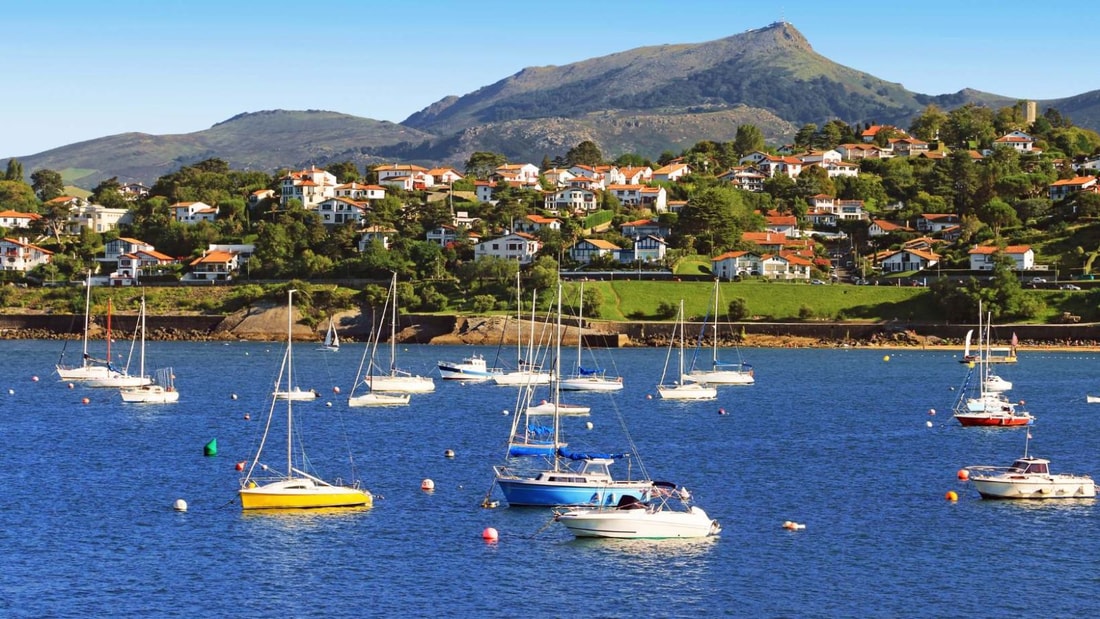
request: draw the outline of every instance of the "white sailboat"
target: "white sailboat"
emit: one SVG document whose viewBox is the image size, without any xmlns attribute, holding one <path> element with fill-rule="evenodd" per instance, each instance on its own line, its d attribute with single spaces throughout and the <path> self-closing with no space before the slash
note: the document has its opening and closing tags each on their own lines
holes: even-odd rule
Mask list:
<svg viewBox="0 0 1100 619">
<path fill-rule="evenodd" d="M 294 426 L 293 399 L 286 399 L 286 470 L 280 473 L 260 460 L 272 429 L 278 399 L 273 397 L 264 434 L 257 451 L 240 483 L 239 495 L 243 510 L 369 507 L 374 503 L 370 492 L 360 487 L 357 481 L 351 485 L 332 484 L 300 468 L 309 465 L 301 445 L 294 443 L 299 434 Z M 293 296 L 294 290 L 288 290 L 287 346 L 275 388 L 278 392 L 285 376 L 286 384 L 292 384 L 293 358 L 292 354 Z M 300 462 L 294 462 L 297 454 Z"/>
<path fill-rule="evenodd" d="M 349 394 L 348 401 L 348 408 L 384 406 L 400 406 L 409 404 L 411 395 L 407 393 L 384 393 L 371 390 L 369 379 L 359 380 L 360 376 L 369 377 L 372 372 L 370 365 L 364 375 L 364 367 L 367 363 L 368 357 L 373 365 L 381 330 L 381 324 L 375 326 L 372 319 L 372 329 L 367 346 L 365 348 L 355 375 L 355 381 Z M 362 385 L 367 391 L 358 395 L 356 391 Z"/>
<path fill-rule="evenodd" d="M 64 355 L 64 348 L 57 365 L 56 370 L 61 380 L 68 381 L 83 381 L 93 378 L 106 378 L 111 374 L 111 370 L 108 366 L 110 360 L 95 360 L 88 353 L 88 339 L 90 324 L 91 273 L 89 269 L 85 280 L 86 296 L 82 342 L 82 349 L 81 364 L 74 366 L 63 365 Z"/>
<path fill-rule="evenodd" d="M 174 387 L 174 376 L 171 368 L 162 368 L 157 371 L 154 379 L 149 384 L 123 387 L 119 389 L 123 402 L 132 403 L 170 403 L 177 402 L 180 394 Z M 145 377 L 146 306 L 144 294 L 141 299 L 138 327 L 140 331 L 139 376 Z"/>
<path fill-rule="evenodd" d="M 713 318 L 710 322 L 712 333 L 712 349 L 710 368 L 698 368 L 694 365 L 697 359 L 693 358 L 691 366 L 683 380 L 705 383 L 711 385 L 751 385 L 755 383 L 754 372 L 752 366 L 741 361 L 735 362 L 724 362 L 719 359 L 718 346 L 719 281 L 716 277 L 714 285 L 713 297 Z M 703 338 L 701 333 L 698 344 L 702 346 Z M 699 351 L 698 346 L 695 353 L 697 358 Z"/>
<path fill-rule="evenodd" d="M 684 381 L 684 332 L 685 328 L 684 303 L 681 299 L 677 319 L 677 326 L 670 341 L 669 348 L 660 382 L 657 386 L 658 393 L 663 399 L 678 400 L 710 400 L 717 398 L 717 389 L 704 383 Z M 672 351 L 678 341 L 678 366 L 676 370 L 676 378 L 671 383 L 666 383 Z M 680 332 L 678 337 L 676 331 Z"/>
<path fill-rule="evenodd" d="M 599 367 L 587 368 L 583 367 L 583 350 L 584 346 L 583 325 L 583 281 L 580 287 L 580 298 L 578 308 L 578 331 L 577 356 L 574 375 L 566 377 L 558 376 L 559 388 L 566 391 L 589 391 L 606 392 L 619 391 L 623 389 L 623 382 L 622 377 L 614 376 L 607 376 L 605 370 Z"/>
<path fill-rule="evenodd" d="M 421 393 L 432 392 L 435 388 L 434 381 L 431 377 L 415 375 L 398 368 L 397 363 L 396 329 L 397 321 L 397 276 L 394 272 L 387 301 L 390 307 L 391 315 L 390 325 L 391 329 L 390 342 L 390 367 L 388 373 L 374 374 L 374 357 L 372 353 L 370 368 L 365 378 L 372 392 L 395 393 Z"/>
<path fill-rule="evenodd" d="M 340 348 L 340 340 L 333 321 L 331 317 L 330 317 L 327 331 L 324 339 L 319 349 L 320 350 L 331 352 L 337 352 Z"/>
<path fill-rule="evenodd" d="M 99 376 L 86 378 L 82 381 L 85 386 L 96 388 L 117 388 L 141 386 L 151 384 L 152 380 L 148 376 L 140 375 L 134 376 L 129 374 L 129 366 L 138 333 L 140 327 L 135 327 L 134 338 L 131 343 L 131 349 L 127 359 L 126 366 L 120 370 L 114 368 L 111 362 L 111 345 L 112 339 L 111 330 L 112 302 L 108 298 L 107 327 L 106 331 L 107 349 L 107 374 Z"/>
<path fill-rule="evenodd" d="M 517 366 L 515 370 L 505 370 L 493 375 L 492 379 L 495 384 L 509 386 L 545 385 L 551 382 L 552 376 L 550 372 L 542 370 L 535 362 L 535 309 L 537 296 L 535 291 L 532 291 L 531 316 L 530 323 L 531 327 L 527 349 L 525 354 L 522 342 L 522 309 L 520 279 L 517 272 L 516 281 L 517 321 Z"/>
</svg>

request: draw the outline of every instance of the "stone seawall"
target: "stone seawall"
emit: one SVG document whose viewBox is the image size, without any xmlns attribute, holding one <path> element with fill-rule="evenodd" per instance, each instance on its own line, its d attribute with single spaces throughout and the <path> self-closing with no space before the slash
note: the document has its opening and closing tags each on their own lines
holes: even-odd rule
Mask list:
<svg viewBox="0 0 1100 619">
<path fill-rule="evenodd" d="M 968 331 L 977 325 L 894 322 L 831 322 L 775 323 L 740 322 L 719 324 L 718 333 L 723 343 L 769 346 L 786 339 L 798 345 L 881 344 L 928 345 L 961 343 Z M 481 317 L 422 315 L 399 316 L 398 341 L 423 344 L 510 345 L 529 342 L 533 329 L 535 343 L 548 341 L 554 325 L 498 316 Z M 148 339 L 157 340 L 241 340 L 276 341 L 286 337 L 286 307 L 254 307 L 226 316 L 197 315 L 147 316 Z M 617 322 L 590 320 L 580 329 L 574 320 L 563 321 L 563 345 L 574 345 L 581 333 L 589 345 L 599 347 L 664 346 L 672 335 L 673 322 Z M 1000 325 L 993 328 L 994 344 L 1006 345 L 1014 333 L 1023 344 L 1079 346 L 1100 345 L 1100 323 L 1055 325 Z M 0 314 L 0 339 L 54 339 L 79 338 L 83 329 L 83 316 L 66 314 Z M 348 341 L 367 341 L 371 333 L 371 318 L 351 310 L 332 316 L 342 337 Z M 294 331 L 295 340 L 320 339 L 327 320 L 313 327 L 296 321 Z M 112 316 L 112 331 L 117 334 L 134 333 L 136 315 Z M 102 338 L 106 330 L 106 318 L 97 316 L 91 322 L 90 337 Z M 685 328 L 690 340 L 695 338 L 703 325 L 689 322 Z M 387 331 L 381 339 L 389 340 Z"/>
</svg>

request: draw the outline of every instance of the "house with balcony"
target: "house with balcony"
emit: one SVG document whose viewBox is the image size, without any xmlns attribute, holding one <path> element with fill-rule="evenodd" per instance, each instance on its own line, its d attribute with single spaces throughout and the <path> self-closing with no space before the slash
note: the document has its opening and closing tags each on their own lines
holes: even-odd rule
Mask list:
<svg viewBox="0 0 1100 619">
<path fill-rule="evenodd" d="M 993 142 L 993 148 L 1001 147 L 1013 149 L 1020 153 L 1029 153 L 1034 152 L 1034 140 L 1029 134 L 1016 130 L 997 138 Z"/>
<path fill-rule="evenodd" d="M 874 257 L 874 261 L 884 273 L 894 273 L 912 271 L 918 271 L 933 267 L 939 262 L 939 256 L 931 251 L 907 248 L 895 250 L 888 250 L 877 253 Z"/>
<path fill-rule="evenodd" d="M 618 169 L 619 182 L 613 184 L 635 185 L 648 183 L 652 180 L 653 170 L 648 166 L 626 166 Z"/>
<path fill-rule="evenodd" d="M 357 202 L 366 202 L 384 199 L 386 195 L 386 188 L 380 185 L 352 182 L 335 186 L 333 193 L 334 197 L 343 198 Z"/>
<path fill-rule="evenodd" d="M 649 236 L 655 236 L 662 239 L 666 238 L 672 233 L 668 226 L 661 225 L 656 219 L 648 218 L 621 223 L 619 227 L 621 233 L 624 237 L 634 239 Z"/>
<path fill-rule="evenodd" d="M 427 174 L 431 176 L 435 185 L 451 185 L 455 182 L 462 180 L 464 176 L 453 168 L 447 167 L 442 168 L 435 168 L 427 170 Z"/>
<path fill-rule="evenodd" d="M 53 252 L 30 243 L 27 237 L 9 238 L 0 238 L 0 270 L 7 271 L 28 272 L 39 266 L 48 264 L 52 258 Z"/>
<path fill-rule="evenodd" d="M 139 182 L 133 182 L 131 183 L 121 184 L 118 189 L 119 193 L 126 199 L 130 201 L 134 201 L 148 196 L 150 192 L 150 188 Z"/>
<path fill-rule="evenodd" d="M 325 200 L 317 204 L 316 211 L 323 224 L 330 227 L 340 226 L 350 222 L 358 226 L 363 222 L 370 209 L 369 201 L 358 201 L 348 198 L 334 197 Z"/>
<path fill-rule="evenodd" d="M 181 278 L 181 283 L 202 283 L 206 282 L 229 281 L 234 278 L 234 274 L 238 273 L 241 265 L 238 252 L 218 250 L 207 250 L 200 256 L 189 263 L 190 271 Z"/>
<path fill-rule="evenodd" d="M 139 284 L 142 276 L 159 274 L 165 270 L 168 266 L 176 263 L 176 259 L 150 248 L 148 249 L 140 249 L 120 255 L 117 259 L 117 269 L 109 275 L 109 284 L 113 286 L 126 286 Z"/>
<path fill-rule="evenodd" d="M 796 237 L 800 234 L 797 217 L 793 215 L 782 215 L 775 211 L 772 211 L 764 216 L 766 232 L 792 237 Z"/>
<path fill-rule="evenodd" d="M 617 255 L 618 260 L 623 263 L 661 263 L 666 256 L 668 247 L 667 243 L 664 239 L 654 235 L 648 235 L 635 239 L 632 249 L 620 249 Z"/>
<path fill-rule="evenodd" d="M 957 214 L 944 213 L 926 213 L 918 216 L 914 224 L 915 229 L 919 232 L 926 234 L 936 234 L 948 228 L 960 226 L 961 220 Z"/>
<path fill-rule="evenodd" d="M 541 242 L 534 236 L 524 233 L 513 233 L 498 238 L 486 240 L 474 245 L 475 260 L 490 256 L 516 261 L 522 264 L 528 264 L 533 261 L 536 254 L 541 248 Z"/>
<path fill-rule="evenodd" d="M 907 233 L 912 234 L 916 231 L 904 225 L 896 223 L 883 219 L 872 219 L 868 229 L 868 236 L 873 238 L 878 237 L 901 233 Z"/>
<path fill-rule="evenodd" d="M 119 225 L 132 223 L 132 213 L 126 208 L 109 208 L 102 205 L 86 203 L 80 206 L 71 208 L 66 230 L 68 234 L 79 235 L 82 228 L 100 234 L 117 229 Z"/>
<path fill-rule="evenodd" d="M 728 182 L 738 189 L 759 193 L 764 191 L 764 184 L 768 177 L 753 166 L 747 165 L 743 165 L 732 168 L 718 177 L 718 179 Z"/>
<path fill-rule="evenodd" d="M 29 228 L 36 222 L 42 219 L 42 216 L 35 213 L 27 213 L 15 211 L 9 210 L 0 211 L 0 227 L 9 230 L 24 230 Z"/>
<path fill-rule="evenodd" d="M 104 255 L 96 260 L 100 262 L 117 262 L 122 255 L 128 254 L 140 251 L 156 251 L 153 245 L 138 239 L 127 237 L 120 237 L 105 243 L 105 248 Z"/>
<path fill-rule="evenodd" d="M 929 144 L 922 140 L 911 137 L 891 138 L 889 142 L 893 151 L 896 156 L 917 156 L 929 151 Z"/>
<path fill-rule="evenodd" d="M 542 175 L 552 187 L 563 187 L 568 186 L 569 182 L 576 176 L 567 169 L 555 168 L 544 171 Z"/>
<path fill-rule="evenodd" d="M 523 164 L 507 164 L 497 167 L 494 171 L 494 177 L 498 180 L 516 184 L 522 187 L 538 187 L 539 183 L 539 168 L 533 164 L 527 163 Z"/>
<path fill-rule="evenodd" d="M 218 213 L 218 207 L 214 207 L 199 201 L 194 202 L 178 202 L 169 206 L 169 208 L 174 220 L 180 223 L 188 225 L 193 225 L 203 221 L 213 223 Z"/>
<path fill-rule="evenodd" d="M 593 260 L 600 257 L 609 256 L 617 258 L 622 249 L 618 246 L 608 241 L 601 239 L 580 239 L 571 246 L 568 250 L 569 255 L 572 260 L 584 264 L 588 264 Z"/>
<path fill-rule="evenodd" d="M 789 241 L 788 237 L 784 234 L 780 234 L 771 232 L 742 232 L 742 241 L 759 246 L 764 252 L 771 253 L 777 253 L 781 251 L 788 245 Z"/>
<path fill-rule="evenodd" d="M 286 208 L 292 200 L 297 200 L 305 209 L 313 209 L 320 202 L 335 195 L 335 189 L 337 182 L 336 176 L 322 169 L 311 166 L 310 168 L 288 173 L 280 181 L 280 207 Z"/>
<path fill-rule="evenodd" d="M 865 143 L 874 143 L 880 132 L 886 132 L 897 137 L 907 137 L 908 133 L 904 130 L 898 127 L 891 125 L 872 125 L 861 132 L 861 140 Z"/>
<path fill-rule="evenodd" d="M 726 252 L 711 259 L 711 273 L 716 277 L 730 281 L 738 277 L 759 276 L 763 274 L 763 259 L 760 253 L 742 250 Z"/>
<path fill-rule="evenodd" d="M 570 188 L 566 188 L 549 192 L 545 195 L 544 208 L 554 213 L 590 213 L 599 209 L 599 202 L 596 192 L 588 189 Z"/>
<path fill-rule="evenodd" d="M 644 208 L 659 213 L 667 211 L 667 193 L 664 187 L 654 187 L 643 185 L 630 185 L 614 184 L 607 186 L 607 191 L 616 197 L 622 206 L 632 208 Z"/>
<path fill-rule="evenodd" d="M 859 165 L 855 163 L 846 161 L 834 162 L 828 162 L 812 164 L 805 167 L 819 167 L 824 170 L 829 178 L 846 177 L 850 178 L 859 176 Z"/>
<path fill-rule="evenodd" d="M 541 230 L 545 229 L 554 230 L 560 230 L 562 223 L 560 219 L 547 217 L 535 214 L 530 214 L 514 222 L 515 231 L 535 234 Z"/>
<path fill-rule="evenodd" d="M 878 159 L 889 158 L 893 156 L 893 151 L 889 146 L 881 147 L 872 143 L 852 143 L 837 146 L 835 150 L 841 154 L 845 161 L 857 161 L 865 159 Z"/>
<path fill-rule="evenodd" d="M 358 251 L 363 254 L 372 242 L 377 242 L 381 244 L 383 248 L 389 249 L 391 241 L 397 233 L 397 230 L 385 226 L 375 225 L 362 229 L 358 243 Z"/>
<path fill-rule="evenodd" d="M 996 246 L 988 245 L 974 247 L 968 251 L 970 270 L 992 270 L 997 262 L 995 256 L 999 251 L 1013 260 L 1013 271 L 1027 271 L 1035 268 L 1034 252 L 1028 245 L 1007 246 L 1002 249 Z"/>
<path fill-rule="evenodd" d="M 416 185 L 415 189 L 424 189 L 434 185 L 434 179 L 428 174 L 430 169 L 414 164 L 381 164 L 372 169 L 377 176 L 378 185 L 403 187 L 407 182 L 411 190 Z M 394 179 L 401 179 L 399 182 Z"/>
<path fill-rule="evenodd" d="M 1056 202 L 1060 201 L 1075 193 L 1083 191 L 1094 190 L 1097 188 L 1098 177 L 1093 176 L 1078 176 L 1070 179 L 1061 179 L 1049 185 L 1049 196 L 1052 202 Z"/>
</svg>

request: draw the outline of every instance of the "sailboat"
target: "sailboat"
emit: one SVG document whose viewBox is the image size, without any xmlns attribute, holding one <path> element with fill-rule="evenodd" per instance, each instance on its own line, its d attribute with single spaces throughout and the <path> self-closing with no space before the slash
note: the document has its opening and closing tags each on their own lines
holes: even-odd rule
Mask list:
<svg viewBox="0 0 1100 619">
<path fill-rule="evenodd" d="M 522 341 L 522 310 L 520 277 L 517 272 L 516 281 L 517 321 L 517 336 L 516 340 L 517 354 L 517 365 L 515 370 L 505 370 L 492 376 L 493 382 L 498 385 L 515 386 L 546 385 L 551 382 L 552 377 L 550 372 L 542 370 L 535 362 L 535 309 L 537 296 L 536 291 L 532 291 L 531 315 L 529 340 L 525 356 Z"/>
<path fill-rule="evenodd" d="M 76 366 L 63 365 L 64 355 L 64 347 L 56 369 L 60 379 L 66 381 L 82 381 L 94 378 L 104 378 L 109 376 L 112 371 L 108 366 L 110 360 L 95 360 L 88 353 L 88 339 L 90 324 L 91 273 L 89 269 L 85 282 L 86 296 L 82 342 L 82 351 L 81 364 Z"/>
<path fill-rule="evenodd" d="M 150 384 L 123 387 L 119 389 L 123 402 L 132 403 L 170 403 L 177 402 L 180 394 L 174 387 L 174 376 L 171 368 L 161 368 L 156 372 L 154 380 Z M 138 327 L 140 331 L 139 376 L 145 376 L 146 307 L 144 293 L 141 298 Z"/>
<path fill-rule="evenodd" d="M 348 401 L 348 406 L 352 408 L 374 406 L 393 406 L 408 405 L 411 396 L 407 393 L 384 393 L 371 390 L 369 376 L 371 376 L 378 343 L 381 324 L 376 329 L 372 318 L 372 329 L 368 344 L 365 348 L 355 375 L 356 381 L 349 394 Z M 356 396 L 356 389 L 362 385 L 366 387 L 367 391 Z M 369 357 L 370 361 L 366 374 L 362 371 Z M 359 376 L 367 376 L 367 379 L 359 380 Z"/>
<path fill-rule="evenodd" d="M 580 297 L 578 309 L 578 333 L 577 356 L 575 368 L 576 372 L 572 376 L 564 377 L 557 374 L 560 389 L 570 391 L 594 391 L 603 392 L 618 391 L 623 389 L 623 382 L 621 377 L 608 377 L 604 369 L 599 367 L 585 368 L 582 362 L 584 338 L 583 333 L 583 281 L 580 287 Z"/>
<path fill-rule="evenodd" d="M 682 379 L 686 380 L 705 383 L 711 385 L 751 385 L 755 383 L 753 366 L 740 361 L 734 363 L 720 361 L 718 353 L 718 328 L 719 294 L 719 281 L 716 277 L 714 285 L 713 298 L 713 320 L 709 320 L 712 331 L 712 351 L 710 368 L 697 368 L 695 364 L 699 355 L 699 351 L 704 339 L 701 331 L 695 355 L 690 368 Z M 704 321 L 703 331 L 705 331 L 708 321 Z"/>
<path fill-rule="evenodd" d="M 678 400 L 709 400 L 717 398 L 717 389 L 702 382 L 684 382 L 684 334 L 685 328 L 684 303 L 681 298 L 677 319 L 677 325 L 670 340 L 669 348 L 660 382 L 657 386 L 658 393 L 663 399 Z M 669 383 L 665 383 L 668 372 L 673 349 L 678 341 L 678 366 L 676 370 L 676 379 Z M 677 331 L 679 336 L 677 340 Z"/>
<path fill-rule="evenodd" d="M 108 298 L 107 327 L 106 331 L 107 349 L 107 366 L 108 372 L 104 375 L 84 379 L 83 384 L 88 387 L 101 388 L 117 388 L 149 385 L 153 381 L 147 376 L 141 375 L 133 376 L 129 374 L 129 365 L 138 333 L 140 327 L 135 327 L 134 339 L 131 343 L 130 355 L 128 355 L 126 366 L 121 370 L 114 368 L 111 362 L 111 349 L 112 337 L 111 333 L 112 301 Z"/>
<path fill-rule="evenodd" d="M 1017 409 L 1018 404 L 1009 400 L 1002 391 L 992 391 L 987 388 L 990 374 L 988 356 L 989 322 L 991 318 L 991 312 L 983 330 L 982 321 L 982 308 L 979 302 L 979 316 L 977 352 L 970 364 L 965 380 L 953 407 L 954 417 L 963 427 L 986 426 L 1008 427 L 1029 425 L 1035 420 L 1028 412 Z M 967 333 L 968 344 L 973 332 Z"/>
<path fill-rule="evenodd" d="M 331 352 L 337 352 L 340 348 L 340 340 L 333 321 L 330 316 L 327 332 L 319 350 Z"/>
<path fill-rule="evenodd" d="M 434 380 L 430 377 L 414 375 L 397 367 L 397 340 L 396 335 L 397 315 L 397 276 L 394 272 L 387 300 L 391 313 L 390 328 L 390 368 L 388 373 L 374 374 L 373 354 L 370 370 L 365 378 L 372 392 L 417 393 L 433 392 L 435 388 Z"/>
<path fill-rule="evenodd" d="M 630 453 L 598 453 L 574 451 L 562 440 L 560 427 L 561 415 L 556 410 L 551 416 L 552 426 L 542 425 L 530 411 L 532 388 L 528 387 L 519 395 L 508 444 L 506 464 L 494 466 L 495 481 L 510 506 L 609 505 L 614 505 L 625 495 L 641 498 L 652 486 L 652 481 L 647 478 L 636 480 L 615 480 L 608 469 L 616 460 L 629 457 Z M 555 339 L 555 373 L 560 367 L 561 314 L 561 286 L 559 282 L 557 302 L 558 312 Z M 560 392 L 555 383 L 553 387 L 553 400 L 556 406 L 560 401 Z"/>
<path fill-rule="evenodd" d="M 272 398 L 267 423 L 257 451 L 240 483 L 239 495 L 243 510 L 364 507 L 372 506 L 373 498 L 370 492 L 359 487 L 358 481 L 350 486 L 330 483 L 297 467 L 308 467 L 308 461 L 300 444 L 295 444 L 295 439 L 298 435 L 294 426 L 293 399 L 286 399 L 286 469 L 280 473 L 261 461 L 264 449 L 272 435 L 276 406 L 280 400 Z M 292 384 L 293 357 L 292 353 L 293 295 L 296 290 L 288 290 L 287 344 L 276 386 L 276 392 L 286 378 L 286 384 Z M 294 462 L 296 454 L 300 461 Z"/>
</svg>

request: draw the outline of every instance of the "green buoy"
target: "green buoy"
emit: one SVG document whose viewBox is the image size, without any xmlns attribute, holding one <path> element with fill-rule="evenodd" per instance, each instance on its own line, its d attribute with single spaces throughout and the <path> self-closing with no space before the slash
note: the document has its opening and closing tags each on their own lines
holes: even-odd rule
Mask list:
<svg viewBox="0 0 1100 619">
<path fill-rule="evenodd" d="M 215 438 L 208 442 L 204 447 L 204 456 L 217 456 L 217 439 Z"/>
</svg>

